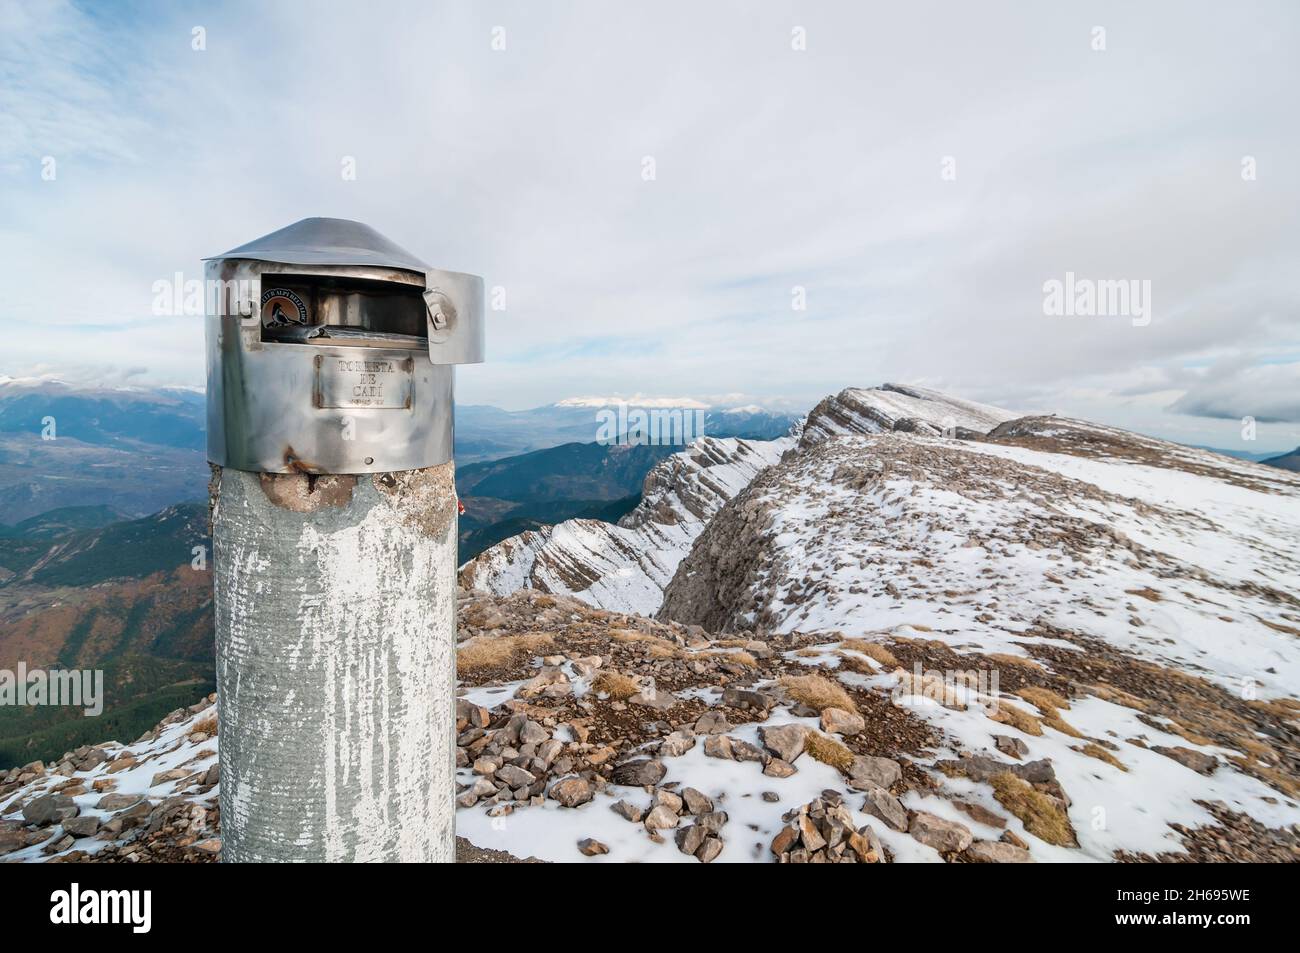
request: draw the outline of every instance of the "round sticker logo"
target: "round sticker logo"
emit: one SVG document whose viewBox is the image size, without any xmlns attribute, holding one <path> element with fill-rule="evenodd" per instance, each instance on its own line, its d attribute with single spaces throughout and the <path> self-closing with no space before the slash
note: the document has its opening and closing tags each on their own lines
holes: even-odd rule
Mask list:
<svg viewBox="0 0 1300 953">
<path fill-rule="evenodd" d="M 303 326 L 308 324 L 308 313 L 306 305 L 295 292 L 285 289 L 269 289 L 261 295 L 261 308 L 263 325 L 267 327 L 281 327 L 295 325 Z"/>
</svg>

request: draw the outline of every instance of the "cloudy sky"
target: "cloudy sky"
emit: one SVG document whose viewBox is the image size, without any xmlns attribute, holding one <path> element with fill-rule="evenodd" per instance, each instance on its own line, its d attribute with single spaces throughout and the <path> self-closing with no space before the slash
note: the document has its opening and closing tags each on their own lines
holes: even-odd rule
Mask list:
<svg viewBox="0 0 1300 953">
<path fill-rule="evenodd" d="M 840 387 L 904 380 L 1011 407 L 1082 415 L 1189 442 L 1260 451 L 1300 444 L 1300 56 L 1300 8 L 1292 2 L 1043 3 L 673 2 L 279 3 L 88 5 L 0 1 L 0 373 L 139 383 L 202 384 L 202 318 L 151 314 L 155 281 L 201 277 L 199 260 L 309 215 L 362 219 L 436 266 L 478 273 L 505 290 L 505 310 L 489 312 L 489 363 L 459 371 L 458 399 L 519 409 L 578 394 L 669 395 L 802 408 Z M 1149 316 L 1046 314 L 1044 284 L 1070 274 L 1084 281 L 1119 280 L 1150 288 Z M 1242 417 L 1259 421 L 1255 444 L 1242 442 Z"/>
</svg>

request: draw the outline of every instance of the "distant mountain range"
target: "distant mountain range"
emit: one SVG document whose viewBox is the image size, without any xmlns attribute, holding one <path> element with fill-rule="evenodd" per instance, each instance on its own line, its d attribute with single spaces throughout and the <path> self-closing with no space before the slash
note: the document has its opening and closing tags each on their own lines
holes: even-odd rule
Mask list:
<svg viewBox="0 0 1300 953">
<path fill-rule="evenodd" d="M 1267 465 L 1298 472 L 1300 472 L 1300 448 L 1288 453 L 1278 456 L 1269 458 L 1261 461 Z"/>
<path fill-rule="evenodd" d="M 201 392 L 181 389 L 79 387 L 52 380 L 0 378 L 0 526 L 16 524 L 49 511 L 94 503 L 136 518 L 170 505 L 203 497 L 209 474 L 205 452 L 205 398 Z M 461 405 L 455 409 L 457 464 L 463 467 L 567 444 L 593 444 L 600 436 L 599 408 L 585 398 L 526 410 L 508 411 L 485 405 Z M 787 431 L 794 418 L 753 407 L 704 411 L 706 434 L 768 439 Z M 552 478 L 547 501 L 581 499 L 582 507 L 565 506 L 558 520 L 585 509 L 590 501 L 615 499 L 607 490 L 589 493 L 576 487 L 565 490 Z M 662 454 L 632 455 L 644 468 L 631 486 L 624 480 L 619 497 L 637 492 L 640 477 Z"/>
<path fill-rule="evenodd" d="M 499 458 L 566 443 L 592 443 L 600 439 L 600 411 L 618 405 L 614 398 L 577 398 L 531 409 L 511 412 L 484 405 L 465 405 L 456 407 L 456 451 L 459 464 Z M 753 439 L 772 439 L 786 432 L 797 417 L 788 414 L 772 413 L 755 405 L 728 409 L 693 406 L 685 410 L 702 409 L 705 421 L 703 435 L 723 437 L 735 436 Z M 647 401 L 624 406 L 654 408 L 669 402 Z"/>
</svg>

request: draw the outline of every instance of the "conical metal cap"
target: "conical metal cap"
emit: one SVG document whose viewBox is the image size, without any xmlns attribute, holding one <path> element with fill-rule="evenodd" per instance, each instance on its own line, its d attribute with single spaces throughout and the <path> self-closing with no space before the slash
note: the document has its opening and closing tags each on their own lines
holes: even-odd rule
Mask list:
<svg viewBox="0 0 1300 953">
<path fill-rule="evenodd" d="M 206 260 L 245 259 L 290 264 L 360 266 L 406 269 L 423 273 L 430 267 L 369 226 L 359 222 L 344 219 L 312 217 L 300 221 Z"/>
</svg>

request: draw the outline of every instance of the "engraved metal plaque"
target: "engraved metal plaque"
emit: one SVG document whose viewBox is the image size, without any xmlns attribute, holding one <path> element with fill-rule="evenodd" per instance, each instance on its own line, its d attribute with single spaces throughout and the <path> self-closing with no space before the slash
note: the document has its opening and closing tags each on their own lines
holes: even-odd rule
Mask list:
<svg viewBox="0 0 1300 953">
<path fill-rule="evenodd" d="M 356 356 L 316 355 L 315 401 L 317 407 L 324 408 L 410 409 L 412 405 L 414 386 L 414 362 L 409 356 L 370 352 L 358 348 Z"/>
</svg>

